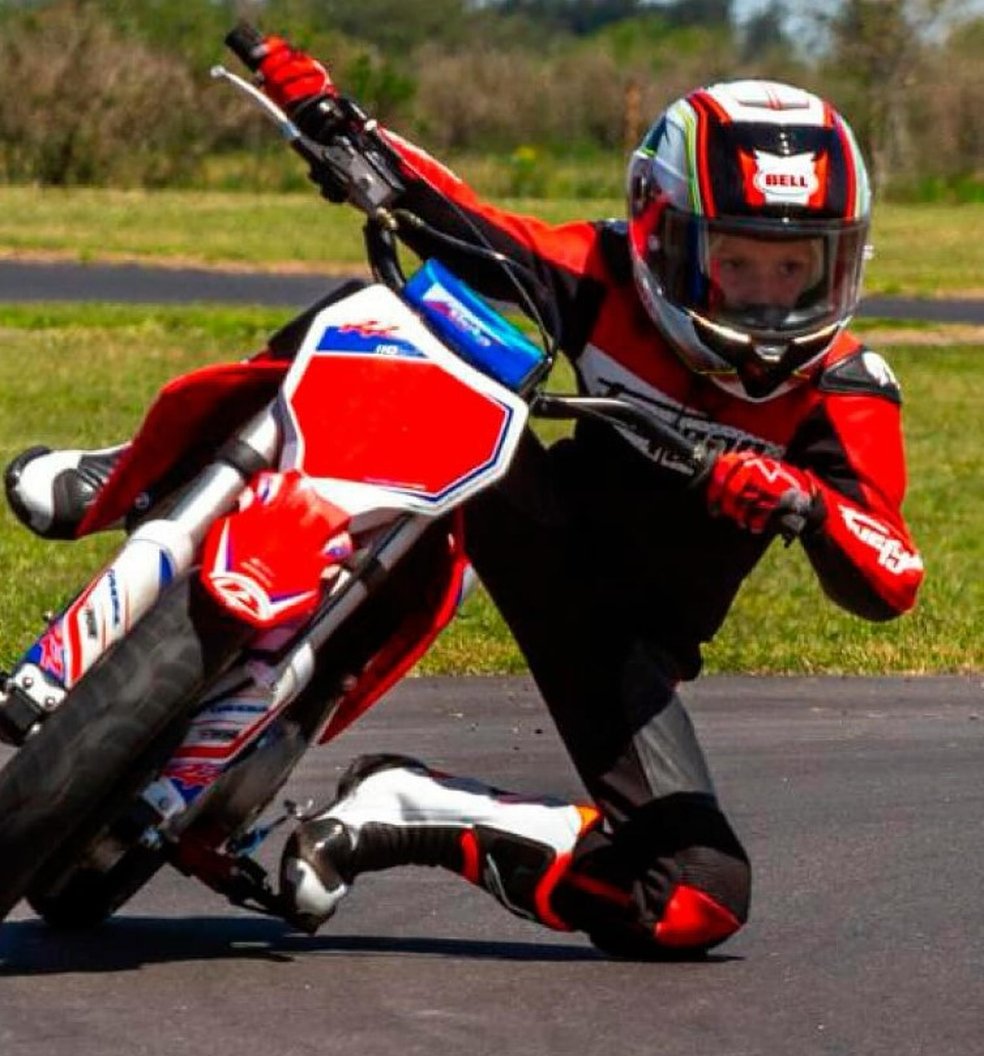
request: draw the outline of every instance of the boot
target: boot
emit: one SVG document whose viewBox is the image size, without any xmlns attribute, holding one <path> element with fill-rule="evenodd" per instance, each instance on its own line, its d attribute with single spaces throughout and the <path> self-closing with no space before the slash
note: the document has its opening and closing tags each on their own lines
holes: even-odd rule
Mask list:
<svg viewBox="0 0 984 1056">
<path fill-rule="evenodd" d="M 42 446 L 31 447 L 15 457 L 6 468 L 4 478 L 7 500 L 16 517 L 35 534 L 44 538 L 64 540 L 76 538 L 76 530 L 128 446 L 125 444 L 100 450 L 64 450 L 54 451 Z"/>
<path fill-rule="evenodd" d="M 551 907 L 551 896 L 581 835 L 600 824 L 600 813 L 592 807 L 580 807 L 554 799 L 518 797 L 471 780 L 436 773 L 416 760 L 404 756 L 380 755 L 357 758 L 340 780 L 335 800 L 322 812 L 303 822 L 288 839 L 281 861 L 280 886 L 292 922 L 312 933 L 331 916 L 360 873 L 407 864 L 442 866 L 486 890 L 513 913 L 560 930 L 570 929 Z"/>
</svg>

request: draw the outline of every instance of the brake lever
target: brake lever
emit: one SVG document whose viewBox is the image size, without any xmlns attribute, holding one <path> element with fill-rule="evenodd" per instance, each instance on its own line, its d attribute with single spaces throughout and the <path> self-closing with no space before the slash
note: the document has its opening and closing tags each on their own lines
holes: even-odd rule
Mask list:
<svg viewBox="0 0 984 1056">
<path fill-rule="evenodd" d="M 210 70 L 212 78 L 226 81 L 249 98 L 272 122 L 285 140 L 311 167 L 311 174 L 315 181 L 323 186 L 332 180 L 347 193 L 349 201 L 368 216 L 395 230 L 397 225 L 387 208 L 404 189 L 395 173 L 389 172 L 377 149 L 363 151 L 344 136 L 336 137 L 331 143 L 321 144 L 307 136 L 285 112 L 254 85 L 218 63 Z M 350 113 L 339 113 L 340 120 L 358 117 L 361 121 L 361 132 L 373 143 L 376 136 L 375 123 L 350 106 Z M 319 169 L 325 175 L 318 177 Z"/>
</svg>

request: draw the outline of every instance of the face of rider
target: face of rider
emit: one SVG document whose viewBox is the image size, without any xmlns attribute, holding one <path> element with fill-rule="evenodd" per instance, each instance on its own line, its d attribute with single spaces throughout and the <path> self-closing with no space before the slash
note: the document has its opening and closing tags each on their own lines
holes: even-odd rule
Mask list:
<svg viewBox="0 0 984 1056">
<path fill-rule="evenodd" d="M 738 309 L 756 306 L 791 309 L 802 295 L 819 277 L 822 248 L 816 239 L 770 241 L 731 234 L 716 234 L 710 239 L 708 269 L 709 277 L 727 308 Z"/>
</svg>

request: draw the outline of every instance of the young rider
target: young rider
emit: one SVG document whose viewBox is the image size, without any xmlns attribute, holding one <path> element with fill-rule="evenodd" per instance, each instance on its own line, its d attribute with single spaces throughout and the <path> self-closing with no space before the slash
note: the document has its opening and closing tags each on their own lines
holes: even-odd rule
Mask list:
<svg viewBox="0 0 984 1056">
<path fill-rule="evenodd" d="M 718 801 L 705 758 L 676 688 L 701 670 L 701 648 L 719 629 L 740 586 L 792 512 L 800 518 L 800 541 L 828 597 L 870 621 L 891 619 L 913 607 L 923 568 L 900 511 L 906 482 L 898 386 L 885 361 L 844 330 L 858 302 L 871 203 L 865 167 L 848 124 L 829 104 L 802 90 L 771 82 L 743 81 L 694 90 L 662 113 L 628 163 L 628 222 L 584 221 L 555 226 L 493 207 L 425 152 L 387 132 L 404 188 L 398 204 L 448 236 L 492 248 L 514 262 L 537 306 L 557 305 L 557 336 L 586 393 L 635 399 L 721 451 L 706 487 L 688 488 L 688 470 L 670 455 L 609 424 L 581 422 L 572 437 L 545 448 L 530 434 L 507 482 L 473 502 L 465 514 L 468 556 L 521 648 L 592 803 L 587 805 L 518 796 L 396 756 L 363 757 L 352 764 L 329 807 L 297 828 L 285 847 L 280 879 L 298 920 L 313 928 L 330 916 L 359 873 L 405 864 L 443 865 L 487 890 L 510 910 L 549 926 L 584 930 L 603 951 L 645 957 L 708 949 L 734 933 L 748 917 L 749 859 Z M 114 451 L 45 453 L 34 448 L 8 470 L 8 493 L 19 516 L 43 534 L 70 534 L 115 461 Z M 312 137 L 331 137 L 337 91 L 323 65 L 272 36 L 256 49 L 261 86 Z M 405 238 L 420 255 L 438 257 L 488 297 L 515 299 L 499 263 L 469 254 L 420 230 Z"/>
</svg>

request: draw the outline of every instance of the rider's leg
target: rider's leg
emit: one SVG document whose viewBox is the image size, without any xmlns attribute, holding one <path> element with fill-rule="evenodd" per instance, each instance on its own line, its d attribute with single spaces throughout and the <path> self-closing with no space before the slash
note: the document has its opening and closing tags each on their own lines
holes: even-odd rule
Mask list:
<svg viewBox="0 0 984 1056">
<path fill-rule="evenodd" d="M 582 780 L 607 823 L 584 836 L 573 854 L 571 870 L 552 896 L 556 911 L 605 950 L 632 955 L 658 955 L 667 949 L 704 949 L 721 941 L 744 924 L 748 911 L 751 872 L 746 854 L 722 811 L 695 730 L 676 691 L 677 664 L 649 627 L 660 600 L 660 585 L 645 583 L 645 553 L 631 555 L 632 544 L 621 534 L 610 543 L 626 553 L 621 565 L 631 579 L 631 589 L 614 579 L 605 544 L 605 498 L 598 496 L 599 516 L 585 526 L 583 466 L 559 461 L 576 453 L 570 445 L 548 452 L 529 444 L 507 487 L 486 494 L 470 507 L 466 539 L 477 573 L 515 636 Z M 574 478 L 573 498 L 568 498 L 562 481 Z M 649 533 L 643 524 L 638 534 L 644 541 Z M 664 501 L 662 516 L 673 516 Z"/>
<path fill-rule="evenodd" d="M 124 444 L 96 450 L 71 449 L 54 451 L 40 446 L 29 448 L 15 457 L 6 467 L 4 481 L 8 503 L 19 520 L 37 535 L 50 539 L 73 539 L 82 520 L 128 446 Z"/>
<path fill-rule="evenodd" d="M 514 797 L 473 783 L 461 783 L 403 763 L 387 779 L 373 778 L 373 788 L 386 794 L 349 799 L 342 790 L 335 806 L 304 825 L 287 845 L 284 862 L 285 892 L 296 897 L 312 923 L 330 913 L 357 873 L 411 862 L 442 865 L 474 878 L 509 906 L 545 923 L 585 930 L 600 948 L 631 956 L 662 956 L 668 951 L 707 949 L 738 929 L 747 915 L 749 888 L 748 858 L 720 809 L 694 729 L 675 691 L 672 662 L 620 616 L 619 598 L 610 597 L 604 576 L 591 575 L 582 540 L 572 541 L 562 509 L 551 508 L 550 476 L 539 473 L 543 452 L 531 448 L 505 488 L 483 498 L 470 509 L 468 547 L 480 575 L 517 638 L 587 789 L 606 818 L 603 826 L 585 809 L 536 799 L 520 825 Z M 517 888 L 536 893 L 532 901 L 515 896 Z M 374 832 L 360 852 L 359 833 Z M 508 863 L 520 862 L 514 877 Z"/>
</svg>

